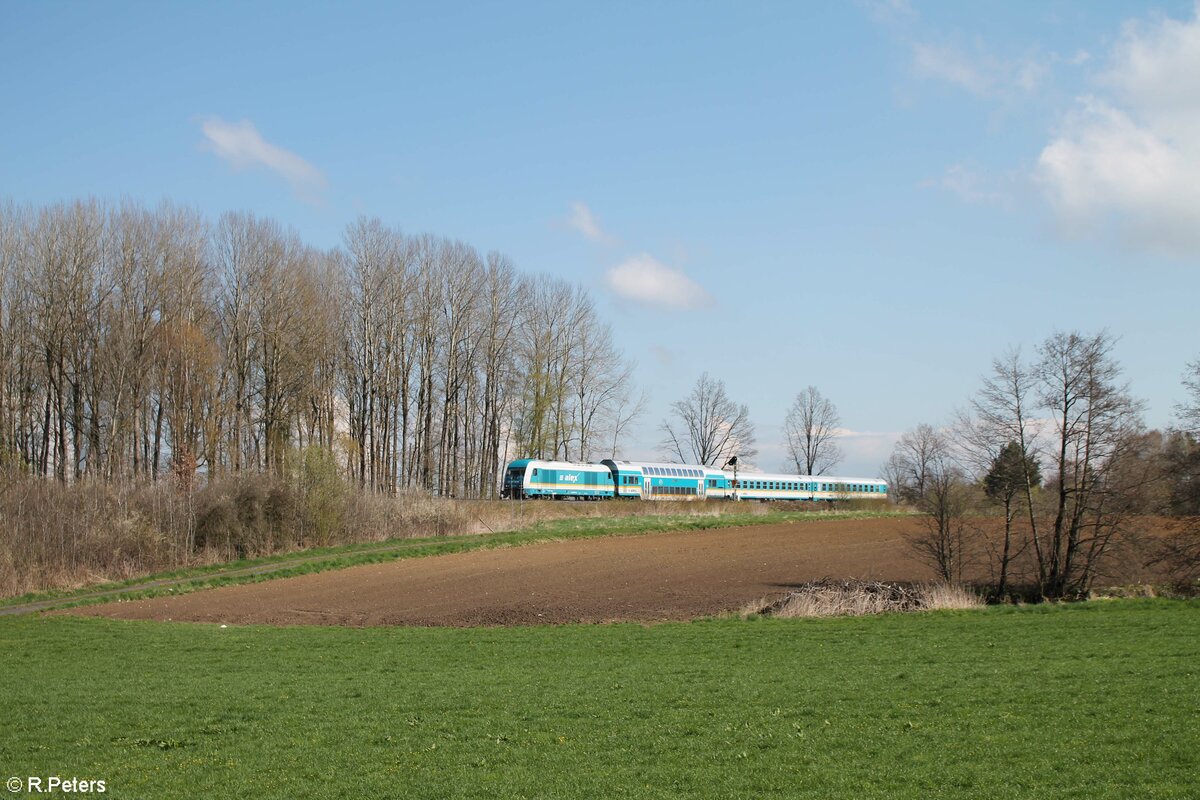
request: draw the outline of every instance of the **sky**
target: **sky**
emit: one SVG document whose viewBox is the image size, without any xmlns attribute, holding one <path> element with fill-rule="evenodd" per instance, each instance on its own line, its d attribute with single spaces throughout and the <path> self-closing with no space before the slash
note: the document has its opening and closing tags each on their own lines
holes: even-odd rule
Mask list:
<svg viewBox="0 0 1200 800">
<path fill-rule="evenodd" d="M 525 272 L 562 278 L 588 288 L 648 396 L 646 411 L 625 445 L 630 459 L 660 455 L 658 425 L 703 371 L 725 382 L 730 397 L 750 407 L 762 469 L 784 468 L 783 420 L 795 393 L 812 384 L 837 405 L 844 426 L 842 475 L 875 476 L 900 433 L 920 423 L 942 424 L 965 405 L 994 357 L 1017 345 L 1027 353 L 1056 330 L 1109 331 L 1119 338 L 1115 353 L 1151 427 L 1170 425 L 1185 365 L 1200 355 L 1200 11 L 1194 2 L 944 2 L 364 3 L 72 3 L 0 2 L 0 198 L 38 205 L 88 196 L 190 205 L 214 218 L 226 210 L 249 210 L 292 227 L 311 245 L 331 248 L 359 215 L 375 216 L 410 233 L 434 233 L 505 253 Z"/>
</svg>

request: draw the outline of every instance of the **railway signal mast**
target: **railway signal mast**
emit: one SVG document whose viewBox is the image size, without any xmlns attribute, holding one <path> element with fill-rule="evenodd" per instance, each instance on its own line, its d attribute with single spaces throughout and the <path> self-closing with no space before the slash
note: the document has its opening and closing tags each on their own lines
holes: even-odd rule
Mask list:
<svg viewBox="0 0 1200 800">
<path fill-rule="evenodd" d="M 739 486 L 738 481 L 738 458 L 735 454 L 722 466 L 722 470 L 733 467 L 733 490 L 732 499 L 736 501 L 738 498 L 738 491 Z"/>
</svg>

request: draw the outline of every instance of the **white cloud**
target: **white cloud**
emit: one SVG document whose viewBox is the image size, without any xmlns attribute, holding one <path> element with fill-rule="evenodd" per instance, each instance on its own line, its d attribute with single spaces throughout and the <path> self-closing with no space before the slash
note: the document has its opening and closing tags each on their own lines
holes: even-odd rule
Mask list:
<svg viewBox="0 0 1200 800">
<path fill-rule="evenodd" d="M 1071 57 L 1059 56 L 1054 57 L 1056 61 L 1073 66 L 1079 66 L 1090 60 L 1091 55 L 1087 50 L 1079 49 Z"/>
<path fill-rule="evenodd" d="M 999 177 L 989 175 L 962 163 L 957 163 L 948 167 L 940 178 L 923 181 L 920 186 L 940 188 L 957 196 L 961 201 L 972 204 L 1007 206 L 1012 202 L 1011 186 L 1013 182 L 1011 174 Z"/>
<path fill-rule="evenodd" d="M 326 185 L 325 175 L 309 162 L 292 152 L 266 141 L 252 123 L 246 119 L 235 124 L 216 118 L 209 118 L 202 121 L 201 127 L 205 140 L 205 147 L 237 169 L 263 167 L 284 178 L 299 197 L 315 202 Z"/>
<path fill-rule="evenodd" d="M 943 81 L 977 94 L 985 94 L 991 89 L 991 79 L 985 75 L 982 69 L 963 53 L 953 48 L 917 43 L 913 47 L 913 66 L 919 76 Z"/>
<path fill-rule="evenodd" d="M 1000 58 L 991 53 L 981 41 L 977 41 L 972 52 L 968 53 L 955 46 L 916 42 L 912 44 L 914 72 L 920 77 L 945 82 L 979 96 L 1003 95 L 1017 89 L 1027 94 L 1036 91 L 1049 71 L 1047 60 L 1031 57 L 1008 59 Z"/>
<path fill-rule="evenodd" d="M 571 211 L 567 221 L 567 225 L 591 241 L 601 243 L 611 243 L 614 239 L 602 229 L 597 218 L 587 205 L 581 202 L 573 202 L 571 206 Z"/>
<path fill-rule="evenodd" d="M 607 271 L 605 278 L 608 287 L 621 297 L 646 305 L 678 309 L 695 309 L 713 305 L 714 299 L 710 293 L 680 270 L 667 266 L 644 253 L 628 259 Z"/>
<path fill-rule="evenodd" d="M 916 18 L 917 14 L 908 0 L 859 0 L 859 6 L 864 9 L 874 22 L 884 25 L 895 25 L 908 20 Z"/>
<path fill-rule="evenodd" d="M 902 436 L 902 432 L 882 432 L 858 431 L 847 429 L 838 429 L 836 442 L 843 453 L 843 465 L 854 468 L 851 474 L 876 474 L 893 450 L 896 443 Z"/>
<path fill-rule="evenodd" d="M 1075 106 L 1065 117 L 1059 133 L 1041 150 L 1036 174 L 1066 233 L 1115 238 L 1127 245 L 1188 257 L 1200 256 L 1200 8 L 1190 21 L 1161 19 L 1152 24 L 1127 23 L 1100 80 L 1106 96 L 1087 95 L 1077 98 Z"/>
</svg>

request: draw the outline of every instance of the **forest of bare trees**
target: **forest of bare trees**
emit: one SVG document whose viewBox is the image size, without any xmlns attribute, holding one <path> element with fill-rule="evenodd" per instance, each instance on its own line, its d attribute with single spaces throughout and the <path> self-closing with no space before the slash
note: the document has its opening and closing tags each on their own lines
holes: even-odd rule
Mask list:
<svg viewBox="0 0 1200 800">
<path fill-rule="evenodd" d="M 84 479 L 174 481 L 180 485 L 242 472 L 280 474 L 309 447 L 329 452 L 347 478 L 374 492 L 391 493 L 414 486 L 443 496 L 490 497 L 505 458 L 515 452 L 536 457 L 587 459 L 610 456 L 631 409 L 630 365 L 615 348 L 610 331 L 585 292 L 562 281 L 523 275 L 500 253 L 481 254 L 466 244 L 427 235 L 406 235 L 374 218 L 349 225 L 341 246 L 328 252 L 313 248 L 272 220 L 231 212 L 213 222 L 186 208 L 88 200 L 42 207 L 0 206 L 0 462 L 22 474 L 70 482 Z"/>
</svg>

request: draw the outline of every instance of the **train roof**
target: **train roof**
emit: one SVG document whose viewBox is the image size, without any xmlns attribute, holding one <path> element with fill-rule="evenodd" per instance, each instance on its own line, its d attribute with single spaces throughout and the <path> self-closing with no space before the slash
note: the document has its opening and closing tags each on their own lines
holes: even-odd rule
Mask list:
<svg viewBox="0 0 1200 800">
<path fill-rule="evenodd" d="M 575 470 L 608 471 L 607 467 L 599 463 L 588 463 L 542 460 L 543 459 L 521 459 L 509 463 L 508 468 L 514 468 L 532 466 L 543 468 L 567 470 Z"/>
<path fill-rule="evenodd" d="M 605 463 L 611 463 L 617 465 L 619 468 L 624 467 L 643 469 L 649 467 L 663 469 L 684 469 L 701 470 L 707 473 L 720 474 L 721 470 L 715 467 L 693 464 L 687 464 L 666 462 L 632 461 L 606 459 Z"/>
<path fill-rule="evenodd" d="M 872 478 L 827 476 L 823 475 L 803 475 L 788 473 L 763 473 L 739 471 L 737 477 L 740 480 L 794 481 L 815 482 L 865 483 L 876 484 L 887 484 L 883 480 Z M 730 470 L 725 470 L 724 474 L 732 478 L 734 473 Z"/>
</svg>

